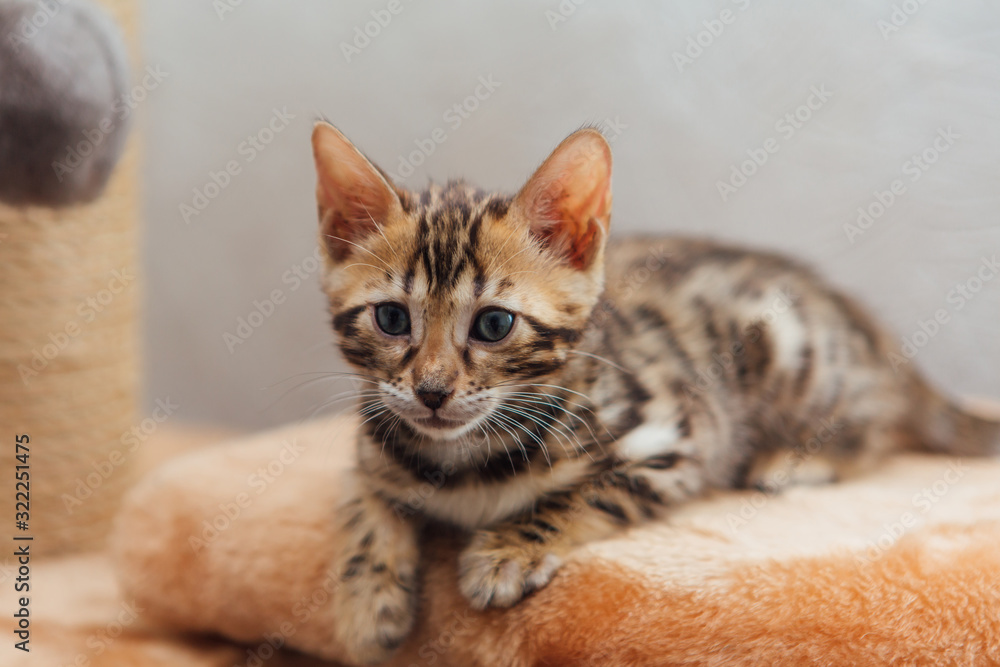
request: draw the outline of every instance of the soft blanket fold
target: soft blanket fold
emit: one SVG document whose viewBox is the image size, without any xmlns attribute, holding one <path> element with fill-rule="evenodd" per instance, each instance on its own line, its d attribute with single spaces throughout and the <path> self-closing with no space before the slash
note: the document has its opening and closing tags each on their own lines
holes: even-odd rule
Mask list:
<svg viewBox="0 0 1000 667">
<path fill-rule="evenodd" d="M 428 536 L 423 572 L 421 621 L 390 665 L 456 665 L 883 664 L 1000 664 L 1000 462 L 908 455 L 893 459 L 864 477 L 831 486 L 794 488 L 774 497 L 758 492 L 722 493 L 677 509 L 669 521 L 632 530 L 618 538 L 581 548 L 549 585 L 510 610 L 472 611 L 457 591 L 455 559 L 463 539 L 460 534 Z M 146 620 L 165 628 L 221 635 L 246 645 L 237 664 L 284 664 L 291 656 L 269 658 L 277 645 L 335 661 L 342 650 L 334 641 L 329 601 L 338 589 L 327 568 L 337 536 L 332 518 L 343 473 L 350 466 L 352 422 L 337 418 L 267 433 L 176 459 L 134 488 L 119 518 L 113 546 L 124 597 L 145 608 Z M 231 653 L 219 665 L 232 665 Z"/>
</svg>

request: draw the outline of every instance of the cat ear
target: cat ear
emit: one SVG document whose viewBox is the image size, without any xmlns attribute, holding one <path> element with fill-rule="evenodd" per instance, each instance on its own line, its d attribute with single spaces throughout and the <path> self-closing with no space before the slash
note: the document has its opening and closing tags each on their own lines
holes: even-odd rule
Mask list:
<svg viewBox="0 0 1000 667">
<path fill-rule="evenodd" d="M 562 142 L 537 170 L 516 196 L 514 205 L 527 219 L 533 233 L 544 242 L 546 246 L 577 269 L 583 270 L 590 267 L 604 245 L 609 225 L 612 199 L 611 186 L 611 171 L 612 163 L 610 147 L 599 131 L 590 128 L 577 131 Z"/>
<path fill-rule="evenodd" d="M 312 133 L 312 144 L 318 179 L 316 192 L 319 209 L 321 238 L 334 260 L 343 260 L 353 249 L 352 243 L 358 243 L 370 234 L 378 233 L 378 229 L 387 219 L 402 211 L 400 199 L 385 175 L 376 167 L 337 129 L 325 122 L 317 122 Z"/>
</svg>

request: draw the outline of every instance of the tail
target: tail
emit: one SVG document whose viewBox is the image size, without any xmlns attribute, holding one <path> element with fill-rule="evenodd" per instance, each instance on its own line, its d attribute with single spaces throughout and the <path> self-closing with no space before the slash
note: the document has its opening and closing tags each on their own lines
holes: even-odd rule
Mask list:
<svg viewBox="0 0 1000 667">
<path fill-rule="evenodd" d="M 961 456 L 1000 456 L 1000 421 L 998 421 L 974 414 L 939 396 L 930 394 L 924 402 L 919 417 L 919 430 L 917 435 L 918 449 L 933 453 Z"/>
</svg>

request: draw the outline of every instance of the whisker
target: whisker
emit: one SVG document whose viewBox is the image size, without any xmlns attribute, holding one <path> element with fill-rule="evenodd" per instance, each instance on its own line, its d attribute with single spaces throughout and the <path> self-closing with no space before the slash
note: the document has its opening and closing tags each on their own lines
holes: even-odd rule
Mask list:
<svg viewBox="0 0 1000 667">
<path fill-rule="evenodd" d="M 384 448 L 385 442 L 394 437 L 396 432 L 398 431 L 399 427 L 402 422 L 402 417 L 396 413 L 393 424 L 390 430 L 387 434 L 383 442 L 383 450 Z"/>
<path fill-rule="evenodd" d="M 507 448 L 507 444 L 498 432 L 496 437 L 500 439 L 500 444 L 505 452 L 507 453 L 507 459 L 510 463 L 510 470 L 512 473 L 516 473 L 517 469 L 514 465 L 514 460 L 510 455 L 510 449 Z M 511 431 L 501 423 L 497 422 L 495 425 L 500 427 L 510 435 L 511 439 L 516 441 L 517 439 Z M 486 418 L 485 423 L 489 424 L 494 419 L 492 414 Z M 491 425 L 490 428 L 495 433 L 497 432 Z M 527 452 L 525 452 L 525 460 L 527 460 Z"/>
<path fill-rule="evenodd" d="M 488 416 L 482 423 L 480 426 L 485 434 L 485 428 L 489 428 L 491 432 L 495 435 L 500 442 L 505 452 L 512 469 L 512 473 L 516 473 L 516 468 L 513 462 L 510 451 L 507 446 L 504 440 L 490 423 L 490 417 Z M 487 441 L 488 455 L 490 451 L 489 442 L 489 437 L 487 434 Z"/>
<path fill-rule="evenodd" d="M 505 274 L 505 278 L 510 278 L 514 276 L 527 273 L 536 274 L 539 272 L 536 270 L 521 270 L 523 271 L 512 272 L 514 273 Z"/>
<path fill-rule="evenodd" d="M 353 397 L 344 397 L 333 401 L 328 401 L 321 404 L 310 412 L 306 418 L 302 421 L 305 421 L 313 418 L 322 411 L 339 402 L 341 402 L 355 398 Z M 373 398 L 361 402 L 360 405 L 365 405 L 369 403 L 381 403 L 381 398 Z"/>
<path fill-rule="evenodd" d="M 366 206 L 362 205 L 365 211 L 372 223 L 376 228 L 386 242 L 390 250 L 393 254 L 397 262 L 400 261 L 395 249 L 389 240 L 386 236 L 381 227 L 368 210 Z"/>
<path fill-rule="evenodd" d="M 400 418 L 399 415 L 394 413 L 391 417 L 385 435 L 381 438 L 383 443 L 383 452 L 386 443 L 389 441 L 389 434 L 398 424 Z M 385 425 L 384 421 L 376 427 L 373 432 L 373 436 L 378 433 L 378 429 Z"/>
<path fill-rule="evenodd" d="M 338 379 L 348 378 L 349 379 L 356 379 L 360 381 L 367 381 L 373 383 L 377 383 L 381 381 L 378 377 L 355 373 L 332 371 L 313 371 L 311 372 L 305 372 L 294 374 L 283 380 L 260 388 L 262 390 L 272 389 L 291 380 L 308 375 L 321 375 L 323 379 L 331 378 Z"/>
<path fill-rule="evenodd" d="M 528 461 L 528 454 L 526 449 L 518 437 L 500 421 L 494 421 L 499 416 L 494 412 L 488 416 L 487 421 L 492 421 L 498 427 L 505 431 L 510 437 L 513 443 L 517 445 L 521 452 L 524 461 Z M 505 444 L 504 443 L 504 448 L 510 458 L 510 453 Z M 511 460 L 512 466 L 513 466 L 512 458 Z"/>
<path fill-rule="evenodd" d="M 461 436 L 460 445 L 465 455 L 477 470 L 480 469 L 477 459 L 474 455 L 469 441 L 469 434 L 467 433 Z M 489 446 L 487 440 L 487 449 L 488 447 L 487 458 L 488 458 L 490 454 Z"/>
<path fill-rule="evenodd" d="M 496 270 L 498 272 L 502 270 L 504 266 L 521 254 L 533 248 L 534 246 L 529 245 L 512 255 L 505 260 Z"/>
<path fill-rule="evenodd" d="M 325 236 L 329 238 L 345 242 L 370 255 L 385 265 L 388 269 L 392 270 L 394 267 L 373 252 L 356 243 L 338 236 L 330 235 Z"/>
<path fill-rule="evenodd" d="M 543 454 L 550 469 L 552 468 L 552 462 L 546 445 L 543 439 L 520 423 L 510 417 L 495 410 L 494 416 L 507 422 L 516 428 L 520 428 L 527 435 L 533 439 L 537 443 Z M 522 445 L 525 456 L 528 455 Z"/>
<path fill-rule="evenodd" d="M 487 274 L 491 273 L 496 262 L 502 254 L 503 251 L 515 236 L 515 234 L 511 233 L 508 234 L 500 248 L 496 252 L 493 257 L 489 266 L 486 271 Z"/>
<path fill-rule="evenodd" d="M 559 419 L 555 419 L 550 426 L 559 430 L 552 433 L 560 439 L 560 443 L 564 450 L 567 456 L 578 456 L 581 451 L 594 461 L 594 458 L 588 447 L 571 427 L 563 422 Z M 532 413 L 550 417 L 555 417 L 539 410 L 527 407 L 520 403 L 516 403 L 518 410 L 524 410 Z M 597 440 L 587 422 L 580 420 L 591 434 L 591 442 L 597 443 Z M 568 452 L 565 445 L 561 443 L 564 440 L 572 446 L 572 452 Z M 571 413 L 565 412 L 571 416 L 576 416 Z M 531 418 L 528 414 L 524 416 Z"/>
<path fill-rule="evenodd" d="M 380 272 L 386 271 L 386 270 L 370 264 L 361 262 L 357 262 L 352 264 L 346 265 L 343 267 L 344 269 L 351 268 L 357 266 L 364 266 L 372 268 Z M 405 291 L 404 287 L 395 276 L 393 276 L 390 271 L 390 282 L 401 290 Z"/>
<path fill-rule="evenodd" d="M 495 386 L 518 387 L 539 387 L 550 388 L 567 392 L 582 398 L 592 405 L 596 406 L 590 397 L 577 391 L 573 390 L 557 385 L 538 383 L 532 383 L 510 384 L 499 383 Z M 585 406 L 577 404 L 594 416 L 598 423 L 600 423 L 605 432 L 614 440 L 614 436 L 600 420 L 595 411 Z M 542 393 L 548 397 L 550 395 Z"/>
<path fill-rule="evenodd" d="M 558 385 L 539 383 L 523 383 L 519 384 L 505 383 L 498 383 L 494 386 L 523 387 L 542 387 L 551 388 L 570 393 L 585 399 L 592 404 L 594 403 L 590 397 L 577 391 L 566 388 Z"/>
<path fill-rule="evenodd" d="M 546 403 L 563 410 L 574 414 L 566 409 L 563 404 L 566 404 L 582 410 L 592 415 L 595 419 L 598 419 L 595 411 L 589 407 L 581 403 L 570 401 L 565 398 L 542 392 L 508 392 L 503 394 L 503 398 L 512 397 L 517 397 L 539 399 L 548 399 Z M 577 419 L 582 419 L 578 415 Z"/>
<path fill-rule="evenodd" d="M 547 394 L 536 392 L 508 392 L 502 395 L 504 400 L 513 399 L 522 400 L 556 408 L 583 422 L 583 418 L 569 410 L 562 404 L 565 403 L 571 406 L 578 407 L 594 415 L 592 410 L 584 405 Z"/>
<path fill-rule="evenodd" d="M 591 427 L 589 421 L 576 414 L 557 401 L 561 400 L 548 394 L 519 392 L 511 392 L 504 395 L 504 399 L 513 402 L 517 402 L 532 403 L 545 406 L 550 406 L 561 411 L 570 417 L 580 422 L 588 431 L 595 442 L 599 444 L 599 440 L 596 434 Z M 596 417 L 595 413 L 587 407 L 577 403 L 566 401 L 569 405 L 580 407 Z M 543 397 L 551 399 L 550 401 L 542 400 L 537 400 Z M 610 431 L 605 430 L 610 435 Z"/>
<path fill-rule="evenodd" d="M 320 408 L 360 398 L 371 399 L 381 398 L 381 393 L 372 391 L 361 393 L 353 391 L 343 392 L 327 398 L 320 406 Z"/>
<path fill-rule="evenodd" d="M 521 416 L 528 419 L 542 428 L 544 433 L 550 433 L 555 436 L 567 457 L 573 456 L 563 443 L 565 437 L 560 432 L 553 429 L 551 424 L 547 424 L 542 420 L 531 415 L 523 411 L 531 408 L 515 408 L 508 405 L 501 405 L 496 409 L 510 412 L 511 414 Z M 577 443 L 582 450 L 582 444 L 577 439 Z M 565 442 L 569 442 L 567 438 Z"/>
<path fill-rule="evenodd" d="M 484 435 L 484 440 L 487 450 L 486 460 L 492 457 L 492 443 L 490 438 L 483 428 L 482 423 L 478 426 Z M 502 439 L 501 442 L 502 445 Z M 508 456 L 509 459 L 509 453 Z"/>
<path fill-rule="evenodd" d="M 537 423 L 541 426 L 545 427 L 549 426 L 561 428 L 563 432 L 571 434 L 571 431 L 566 430 L 568 427 L 554 414 L 545 412 L 536 408 L 527 407 L 524 403 L 528 403 L 522 399 L 515 399 L 515 400 L 504 402 L 497 406 L 497 409 L 515 409 L 509 404 L 514 403 L 517 410 L 523 410 L 538 416 L 542 421 L 532 418 Z M 545 418 L 551 419 L 551 422 L 544 422 Z M 530 418 L 526 413 L 521 415 Z M 551 407 L 551 404 L 545 404 Z"/>
<path fill-rule="evenodd" d="M 264 408 L 265 412 L 274 408 L 278 404 L 294 392 L 299 391 L 309 386 L 326 380 L 335 379 L 343 379 L 341 378 L 320 377 L 305 381 L 294 386 L 284 392 L 272 402 Z M 348 391 L 355 392 L 360 390 L 354 389 Z M 371 392 L 375 390 L 367 390 Z"/>
<path fill-rule="evenodd" d="M 393 420 L 389 430 L 384 438 L 382 438 L 382 446 L 381 446 L 379 458 L 384 461 L 384 454 L 386 445 L 389 443 L 392 435 L 397 429 L 402 420 L 402 419 L 399 415 L 394 413 L 393 416 Z"/>
<path fill-rule="evenodd" d="M 526 410 L 532 414 L 537 415 L 542 419 L 551 419 L 551 425 L 559 429 L 576 440 L 577 444 L 583 446 L 572 427 L 562 421 L 562 415 L 546 412 L 543 408 L 548 407 L 560 409 L 566 415 L 577 418 L 582 423 L 587 424 L 577 416 L 554 404 L 537 401 L 531 401 L 524 399 L 515 398 L 505 402 L 502 407 L 508 407 L 512 404 L 521 410 Z M 535 405 L 540 407 L 528 407 L 528 405 Z"/>
<path fill-rule="evenodd" d="M 630 375 L 634 375 L 633 371 L 629 370 L 610 360 L 598 355 L 591 353 L 575 350 L 569 350 L 568 353 L 587 357 L 601 361 L 616 369 L 626 373 Z"/>
<path fill-rule="evenodd" d="M 380 419 L 389 409 L 383 409 L 373 414 L 359 424 L 357 428 L 360 428 L 366 424 L 376 419 Z"/>
</svg>

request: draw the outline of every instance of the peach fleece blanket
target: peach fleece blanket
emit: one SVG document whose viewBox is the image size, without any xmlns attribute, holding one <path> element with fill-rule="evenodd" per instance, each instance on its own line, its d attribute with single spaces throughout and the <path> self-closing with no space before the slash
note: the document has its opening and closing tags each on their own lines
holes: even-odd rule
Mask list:
<svg viewBox="0 0 1000 667">
<path fill-rule="evenodd" d="M 390 665 L 458 665 L 891 664 L 1000 664 L 1000 461 L 900 455 L 863 477 L 831 486 L 793 488 L 776 497 L 757 492 L 728 492 L 678 508 L 668 521 L 632 530 L 618 538 L 582 547 L 547 587 L 510 610 L 471 611 L 456 589 L 455 561 L 462 535 L 428 535 L 423 575 L 421 622 Z M 221 636 L 244 646 L 214 646 L 218 659 L 202 653 L 195 665 L 304 664 L 289 649 L 335 662 L 342 653 L 333 636 L 329 601 L 338 588 L 327 567 L 338 536 L 332 519 L 342 476 L 351 464 L 353 422 L 341 417 L 266 433 L 175 459 L 135 487 L 119 517 L 113 550 L 122 597 L 143 609 L 143 627 Z"/>
</svg>

